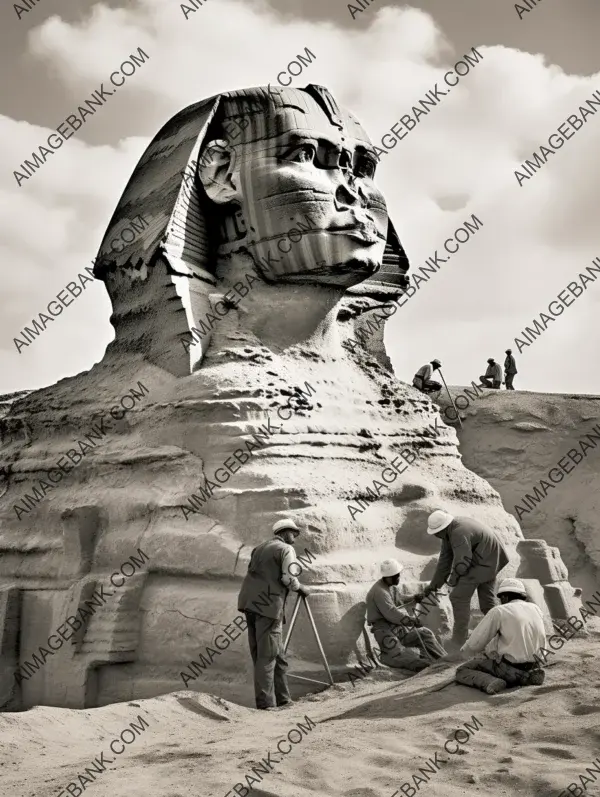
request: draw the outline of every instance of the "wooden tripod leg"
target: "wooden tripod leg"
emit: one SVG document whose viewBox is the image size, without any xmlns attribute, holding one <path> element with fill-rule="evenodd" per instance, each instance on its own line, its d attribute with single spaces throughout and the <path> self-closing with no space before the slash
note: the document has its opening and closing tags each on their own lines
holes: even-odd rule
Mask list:
<svg viewBox="0 0 600 797">
<path fill-rule="evenodd" d="M 301 596 L 302 595 L 298 594 L 292 615 L 284 644 L 283 653 L 287 651 L 291 636 L 298 614 L 300 603 Z"/>
<path fill-rule="evenodd" d="M 323 649 L 310 607 L 306 598 L 305 597 L 304 602 L 318 647 L 327 673 L 330 684 L 333 685 L 334 681 Z"/>
</svg>

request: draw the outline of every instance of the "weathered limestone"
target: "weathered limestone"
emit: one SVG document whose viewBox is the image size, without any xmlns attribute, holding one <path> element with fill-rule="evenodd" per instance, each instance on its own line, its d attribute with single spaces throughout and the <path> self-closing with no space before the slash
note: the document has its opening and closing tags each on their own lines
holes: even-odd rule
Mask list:
<svg viewBox="0 0 600 797">
<path fill-rule="evenodd" d="M 436 508 L 481 519 L 500 535 L 512 558 L 505 575 L 513 575 L 519 566 L 520 529 L 489 485 L 462 465 L 455 432 L 441 423 L 437 409 L 422 394 L 395 379 L 383 343 L 383 322 L 374 331 L 368 320 L 379 305 L 402 294 L 407 261 L 372 177 L 376 162 L 365 130 L 321 87 L 300 90 L 253 89 L 222 95 L 186 109 L 163 127 L 142 158 L 111 221 L 95 268 L 112 298 L 115 338 L 102 361 L 88 372 L 18 399 L 0 425 L 7 476 L 0 504 L 0 595 L 5 595 L 0 636 L 3 641 L 0 687 L 13 707 L 36 704 L 91 706 L 180 689 L 190 661 L 202 661 L 188 687 L 245 699 L 250 661 L 243 635 L 221 650 L 216 641 L 237 615 L 236 596 L 253 546 L 266 537 L 274 520 L 289 514 L 304 528 L 299 547 L 313 552 L 302 579 L 319 587 L 310 600 L 333 669 L 343 669 L 364 650 L 362 602 L 384 559 L 394 556 L 404 563 L 407 586 L 412 590 L 431 576 L 440 543 L 424 533 L 426 516 Z M 117 259 L 109 245 L 114 227 L 141 213 L 150 225 Z M 318 660 L 310 632 L 302 618 L 291 649 L 306 671 Z M 118 586 L 110 581 L 123 562 L 142 549 L 147 558 L 142 568 Z M 437 630 L 450 626 L 447 602 L 426 619 Z M 32 672 L 26 665 L 52 635 L 56 646 Z M 143 398 L 126 407 L 121 398 L 134 385 L 143 386 Z M 105 585 L 111 594 L 87 616 L 82 615 Z M 59 482 L 28 499 L 51 472 Z M 79 444 L 92 428 L 103 432 L 83 450 Z M 11 669 L 18 661 L 21 677 L 11 693 Z"/>
<path fill-rule="evenodd" d="M 592 595 L 600 586 L 600 537 L 597 532 L 597 520 L 600 509 L 600 449 L 596 427 L 600 409 L 600 397 L 588 395 L 565 395 L 528 392 L 487 390 L 462 412 L 463 424 L 457 431 L 464 463 L 489 482 L 501 495 L 505 509 L 519 519 L 519 508 L 530 508 L 519 520 L 526 539 L 543 537 L 550 545 L 559 547 L 562 559 L 575 582 L 582 587 L 586 598 Z M 552 485 L 541 501 L 539 486 L 542 479 Z M 464 394 L 463 389 L 450 386 L 453 395 Z M 535 499 L 529 503 L 523 500 L 528 493 Z M 568 451 L 575 457 L 575 463 L 568 456 Z"/>
<path fill-rule="evenodd" d="M 580 618 L 579 610 L 582 606 L 581 589 L 572 587 L 568 581 L 568 571 L 562 560 L 558 547 L 549 546 L 544 540 L 523 540 L 517 545 L 517 550 L 521 557 L 521 563 L 517 575 L 525 579 L 535 579 L 544 589 L 544 600 L 549 616 L 559 623 L 565 621 L 574 616 Z M 580 634 L 585 633 L 583 628 Z"/>
</svg>

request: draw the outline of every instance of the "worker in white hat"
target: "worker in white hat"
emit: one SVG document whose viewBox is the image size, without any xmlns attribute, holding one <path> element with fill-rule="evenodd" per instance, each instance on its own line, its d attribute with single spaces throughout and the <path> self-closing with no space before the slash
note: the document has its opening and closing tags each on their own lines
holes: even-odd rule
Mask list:
<svg viewBox="0 0 600 797">
<path fill-rule="evenodd" d="M 539 659 L 536 655 L 547 644 L 542 612 L 538 606 L 529 600 L 525 586 L 521 580 L 514 578 L 503 579 L 497 592 L 502 605 L 494 607 L 481 621 L 461 650 L 468 655 L 480 654 L 485 650 L 485 658 L 470 660 L 457 668 L 456 679 L 458 683 L 476 687 L 491 695 L 508 687 L 534 685 L 541 685 L 544 681 L 545 673 Z"/>
<path fill-rule="evenodd" d="M 442 389 L 442 384 L 432 379 L 433 372 L 441 368 L 441 362 L 437 359 L 435 359 L 424 365 L 417 371 L 413 378 L 413 386 L 425 393 L 431 393 Z"/>
<path fill-rule="evenodd" d="M 382 562 L 380 566 L 381 577 L 371 588 L 366 597 L 367 621 L 379 646 L 381 663 L 391 667 L 398 667 L 417 672 L 430 665 L 433 661 L 447 654 L 431 630 L 422 626 L 419 620 L 402 607 L 412 605 L 415 601 L 408 601 L 404 605 L 398 588 L 402 566 L 396 559 L 389 559 Z M 415 652 L 410 648 L 417 648 L 419 653 Z"/>
<path fill-rule="evenodd" d="M 276 522 L 272 529 L 274 537 L 260 544 L 252 550 L 247 574 L 244 579 L 238 598 L 238 609 L 244 612 L 247 622 L 249 645 L 254 667 L 254 682 L 256 706 L 260 709 L 271 709 L 277 706 L 283 706 L 293 703 L 289 692 L 286 673 L 288 664 L 283 654 L 282 628 L 286 598 L 290 590 L 305 596 L 309 594 L 309 588 L 301 586 L 291 568 L 296 564 L 296 576 L 303 570 L 297 561 L 293 546 L 300 530 L 293 520 L 286 518 Z"/>
<path fill-rule="evenodd" d="M 416 597 L 420 600 L 431 592 L 437 591 L 447 582 L 450 588 L 450 600 L 453 606 L 454 618 L 453 636 L 447 646 L 454 653 L 466 642 L 470 618 L 470 607 L 473 594 L 477 591 L 481 611 L 486 614 L 496 605 L 495 590 L 496 577 L 509 561 L 508 554 L 496 534 L 482 523 L 467 517 L 455 517 L 441 509 L 429 514 L 427 533 L 441 539 L 442 545 L 437 567 L 428 587 Z"/>
</svg>

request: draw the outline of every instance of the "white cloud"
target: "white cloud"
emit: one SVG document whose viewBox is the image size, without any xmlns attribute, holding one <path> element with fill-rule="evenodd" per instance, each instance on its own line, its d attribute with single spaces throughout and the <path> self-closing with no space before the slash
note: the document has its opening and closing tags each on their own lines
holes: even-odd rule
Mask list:
<svg viewBox="0 0 600 797">
<path fill-rule="evenodd" d="M 418 266 L 473 212 L 485 226 L 388 325 L 387 342 L 399 376 L 407 382 L 421 362 L 440 355 L 449 383 L 464 383 L 479 375 L 488 356 L 502 357 L 505 347 L 600 250 L 595 215 L 600 118 L 597 114 L 521 189 L 512 173 L 600 84 L 597 79 L 566 75 L 541 57 L 498 46 L 477 48 L 484 58 L 383 160 L 377 175 L 411 260 Z M 144 114 L 149 139 L 169 117 L 187 105 L 218 92 L 276 81 L 276 75 L 307 46 L 317 58 L 294 82 L 323 84 L 364 123 L 374 142 L 434 86 L 464 53 L 453 53 L 430 16 L 413 9 L 370 9 L 370 28 L 343 31 L 328 23 L 278 19 L 266 6 L 248 6 L 229 0 L 207 3 L 186 21 L 177 2 L 139 0 L 136 8 L 115 10 L 99 5 L 88 19 L 73 25 L 54 17 L 30 34 L 30 47 L 46 69 L 56 72 L 72 97 L 74 108 L 141 46 L 151 59 L 126 82 L 124 105 L 111 100 L 100 110 L 118 138 L 125 114 Z M 124 140 L 116 146 L 90 146 L 74 135 L 20 190 L 11 174 L 51 131 L 5 118 L 0 121 L 5 146 L 0 155 L 4 180 L 0 185 L 5 263 L 15 272 L 0 340 L 3 351 L 0 390 L 37 386 L 92 366 L 111 339 L 110 304 L 101 283 L 90 288 L 20 356 L 11 340 L 93 256 L 121 192 L 147 142 L 140 138 Z M 600 373 L 580 366 L 596 359 L 594 313 L 600 301 L 600 284 L 589 289 L 520 359 L 517 387 L 543 391 L 600 392 Z"/>
</svg>

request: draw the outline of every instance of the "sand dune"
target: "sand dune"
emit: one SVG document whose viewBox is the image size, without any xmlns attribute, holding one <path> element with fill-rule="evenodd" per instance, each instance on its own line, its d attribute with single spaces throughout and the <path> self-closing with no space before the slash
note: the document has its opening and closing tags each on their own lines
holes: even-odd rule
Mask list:
<svg viewBox="0 0 600 797">
<path fill-rule="evenodd" d="M 3 797 L 58 797 L 70 782 L 76 785 L 63 793 L 132 797 L 222 797 L 245 793 L 249 773 L 252 797 L 387 797 L 427 793 L 428 797 L 457 797 L 461 795 L 521 795 L 556 797 L 600 756 L 600 675 L 597 664 L 599 634 L 584 640 L 573 640 L 555 657 L 543 686 L 511 691 L 492 697 L 451 682 L 453 668 L 441 669 L 402 680 L 401 674 L 382 670 L 351 686 L 348 682 L 297 702 L 293 707 L 277 712 L 258 712 L 209 695 L 185 692 L 87 710 L 39 707 L 23 712 L 0 715 L 0 792 Z M 143 731 L 131 732 L 134 737 L 119 755 L 110 752 L 108 745 L 133 723 Z M 88 771 L 88 783 L 77 779 L 104 751 L 105 772 Z M 586 797 L 600 795 L 600 775 L 588 774 Z M 294 728 L 289 741 L 276 746 Z"/>
</svg>

